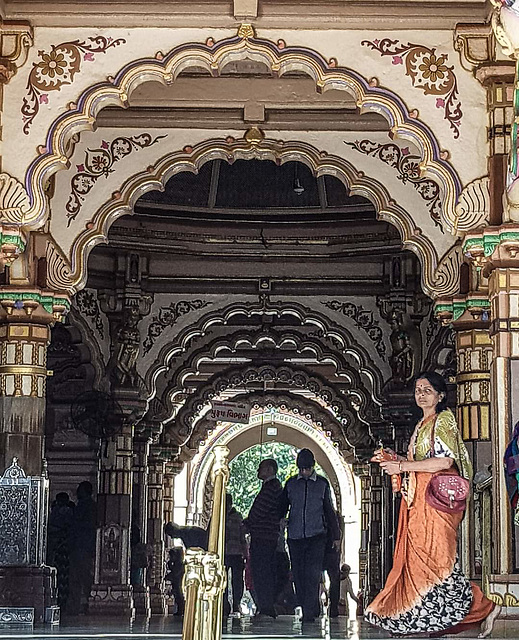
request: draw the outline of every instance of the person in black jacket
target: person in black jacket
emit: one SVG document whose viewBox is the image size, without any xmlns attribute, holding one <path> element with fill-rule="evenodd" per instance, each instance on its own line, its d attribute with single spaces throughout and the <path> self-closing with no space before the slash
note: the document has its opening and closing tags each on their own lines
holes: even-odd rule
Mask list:
<svg viewBox="0 0 519 640">
<path fill-rule="evenodd" d="M 303 622 L 313 622 L 320 614 L 319 592 L 324 558 L 328 534 L 334 548 L 340 548 L 340 533 L 337 519 L 331 499 L 330 485 L 326 479 L 315 472 L 315 457 L 309 449 L 302 449 L 297 457 L 298 474 L 288 479 L 280 497 L 280 515 L 284 517 L 288 510 L 288 543 L 298 604 L 303 608 Z"/>
<path fill-rule="evenodd" d="M 279 499 L 282 489 L 281 483 L 276 476 L 278 468 L 275 459 L 264 459 L 258 467 L 258 477 L 262 482 L 262 487 L 255 499 L 244 524 L 250 535 L 250 557 L 255 601 L 258 607 L 257 614 L 276 618 L 276 612 L 274 607 L 276 580 L 276 551 L 280 530 L 280 523 L 281 517 L 278 512 Z"/>
</svg>

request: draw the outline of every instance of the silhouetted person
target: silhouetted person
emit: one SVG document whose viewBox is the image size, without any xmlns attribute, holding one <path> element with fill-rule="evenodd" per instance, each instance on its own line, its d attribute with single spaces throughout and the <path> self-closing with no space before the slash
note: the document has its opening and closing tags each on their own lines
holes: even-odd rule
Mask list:
<svg viewBox="0 0 519 640">
<path fill-rule="evenodd" d="M 242 515 L 233 507 L 231 494 L 227 493 L 226 499 L 225 542 L 225 556 L 224 561 L 226 570 L 231 570 L 232 590 L 232 602 L 229 601 L 229 590 L 230 582 L 228 578 L 227 583 L 224 602 L 224 614 L 226 615 L 231 611 L 234 613 L 240 613 L 240 604 L 244 590 L 244 558 L 247 554 L 247 544 L 245 538 L 245 532 Z"/>
<path fill-rule="evenodd" d="M 58 603 L 60 607 L 65 607 L 68 598 L 69 586 L 70 551 L 70 533 L 73 521 L 75 504 L 70 501 L 68 493 L 64 492 L 60 492 L 56 496 L 50 511 L 48 525 L 47 550 L 47 563 L 52 566 L 56 567 L 57 573 Z"/>
<path fill-rule="evenodd" d="M 256 497 L 244 523 L 250 534 L 250 556 L 254 593 L 254 599 L 258 607 L 257 615 L 265 615 L 275 618 L 276 612 L 274 607 L 276 582 L 276 550 L 278 542 L 280 528 L 279 499 L 282 489 L 281 484 L 276 476 L 278 468 L 275 459 L 265 459 L 259 465 L 257 474 L 262 483 L 262 488 Z"/>
<path fill-rule="evenodd" d="M 348 595 L 354 600 L 357 605 L 359 605 L 359 599 L 353 591 L 352 582 L 350 576 L 350 566 L 346 564 L 342 564 L 340 571 L 340 605 L 345 616 L 349 618 L 349 608 Z"/>
<path fill-rule="evenodd" d="M 287 550 L 286 537 L 286 530 L 287 522 L 284 518 L 280 524 L 280 530 L 276 552 L 276 576 L 275 599 L 276 609 L 279 614 L 293 614 L 296 604 L 292 577 L 290 569 L 290 562 Z"/>
<path fill-rule="evenodd" d="M 134 586 L 144 586 L 144 570 L 148 568 L 150 561 L 150 551 L 147 544 L 142 542 L 140 529 L 139 527 L 132 518 L 132 523 L 130 535 L 130 583 Z"/>
<path fill-rule="evenodd" d="M 323 568 L 327 572 L 329 579 L 329 617 L 334 618 L 339 616 L 340 582 L 340 563 L 341 557 L 340 547 L 334 545 L 332 538 L 333 532 L 329 527 L 327 533 L 327 537 Z M 338 527 L 341 520 L 340 515 L 336 511 L 337 523 Z"/>
<path fill-rule="evenodd" d="M 84 481 L 77 486 L 77 504 L 75 508 L 70 533 L 70 565 L 69 596 L 67 610 L 70 614 L 75 615 L 86 612 L 93 580 L 94 561 L 96 548 L 97 506 L 92 497 L 93 490 L 92 483 Z"/>
<path fill-rule="evenodd" d="M 168 551 L 169 558 L 167 562 L 167 568 L 168 572 L 165 577 L 165 581 L 171 583 L 171 593 L 173 596 L 177 607 L 174 615 L 181 616 L 184 614 L 185 600 L 182 589 L 182 582 L 185 570 L 184 557 L 184 550 L 180 547 L 174 547 Z"/>
<path fill-rule="evenodd" d="M 288 510 L 288 543 L 298 604 L 303 608 L 303 622 L 312 622 L 320 613 L 320 603 L 319 594 L 328 530 L 333 547 L 340 547 L 340 534 L 337 519 L 331 500 L 330 486 L 327 480 L 315 472 L 315 461 L 313 453 L 308 449 L 302 449 L 297 456 L 298 475 L 293 476 L 287 480 L 280 499 L 280 514 L 284 517 Z"/>
<path fill-rule="evenodd" d="M 207 550 L 208 542 L 208 531 L 200 527 L 194 526 L 182 526 L 171 523 L 167 523 L 165 527 L 165 533 L 172 538 L 180 539 L 186 548 L 197 547 Z"/>
</svg>

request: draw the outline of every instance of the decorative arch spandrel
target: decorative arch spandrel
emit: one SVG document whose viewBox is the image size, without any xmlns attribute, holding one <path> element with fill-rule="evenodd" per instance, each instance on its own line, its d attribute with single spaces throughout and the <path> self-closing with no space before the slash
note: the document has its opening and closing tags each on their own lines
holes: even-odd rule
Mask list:
<svg viewBox="0 0 519 640">
<path fill-rule="evenodd" d="M 63 210 L 70 201 L 70 192 L 60 191 L 51 222 L 51 232 L 58 235 L 70 262 L 69 288 L 79 290 L 86 280 L 88 254 L 95 245 L 105 241 L 110 227 L 117 218 L 132 213 L 135 203 L 142 194 L 151 190 L 162 190 L 166 182 L 177 173 L 184 171 L 196 173 L 204 163 L 216 159 L 222 159 L 227 161 L 256 159 L 273 161 L 280 164 L 292 161 L 300 161 L 307 165 L 316 176 L 333 175 L 344 183 L 352 195 L 359 195 L 370 200 L 376 209 L 378 218 L 388 222 L 397 228 L 401 236 L 403 246 L 418 255 L 422 266 L 422 287 L 428 295 L 435 296 L 435 274 L 439 259 L 437 248 L 444 253 L 455 240 L 435 223 L 424 199 L 412 184 L 405 184 L 391 168 L 381 175 L 388 185 L 370 177 L 368 172 L 380 175 L 380 160 L 348 149 L 343 138 L 332 132 L 308 133 L 299 132 L 298 136 L 304 140 L 288 141 L 265 137 L 261 131 L 252 129 L 243 136 L 243 132 L 232 132 L 222 138 L 205 139 L 195 144 L 187 144 L 180 150 L 166 155 L 136 174 L 131 174 L 121 183 L 123 176 L 118 174 L 127 158 L 121 160 L 112 174 L 103 179 L 103 191 L 96 191 L 95 200 L 82 207 L 80 216 L 72 219 L 68 227 L 63 224 Z M 202 137 L 208 132 L 179 130 L 167 135 L 181 142 Z M 141 167 L 155 151 L 155 147 L 149 145 L 135 154 Z M 331 146 L 337 154 L 320 150 L 308 141 Z M 61 182 L 73 184 L 77 173 L 67 179 L 64 173 Z M 410 214 L 409 210 L 422 212 L 416 221 Z M 149 140 L 156 140 L 155 131 L 147 133 Z M 108 202 L 104 197 L 107 190 L 112 194 Z M 345 156 L 352 153 L 355 165 Z M 389 189 L 397 193 L 398 201 Z M 446 200 L 442 200 L 442 207 L 446 207 Z M 132 136 L 121 134 L 121 139 Z M 284 135 L 294 135 L 281 132 L 274 132 Z M 161 139 L 156 146 L 160 150 Z M 98 185 L 96 180 L 92 193 Z M 126 166 L 127 173 L 132 164 Z M 399 204 L 403 200 L 406 208 Z"/>
<path fill-rule="evenodd" d="M 422 171 L 440 182 L 444 191 L 445 205 L 445 223 L 449 230 L 453 228 L 455 204 L 462 185 L 448 158 L 448 153 L 441 149 L 431 129 L 421 121 L 416 113 L 409 110 L 396 93 L 378 86 L 376 82 L 370 82 L 357 72 L 345 67 L 339 67 L 335 58 L 327 60 L 317 51 L 301 47 L 288 47 L 281 38 L 276 42 L 254 37 L 253 30 L 240 30 L 240 35 L 216 42 L 212 36 L 203 44 L 189 43 L 172 50 L 166 55 L 159 52 L 154 57 L 137 60 L 128 64 L 116 75 L 83 91 L 67 112 L 58 117 L 50 126 L 45 144 L 40 147 L 40 156 L 33 161 L 26 174 L 26 185 L 31 198 L 31 207 L 27 217 L 27 224 L 35 228 L 42 225 L 48 213 L 44 190 L 47 181 L 54 172 L 67 166 L 71 140 L 74 135 L 93 128 L 99 111 L 108 104 L 125 107 L 134 88 L 143 82 L 153 80 L 166 84 L 173 83 L 177 74 L 191 66 L 203 67 L 217 76 L 228 62 L 250 58 L 264 62 L 272 73 L 280 75 L 290 71 L 300 71 L 314 78 L 317 90 L 340 89 L 353 95 L 361 111 L 377 110 L 387 118 L 393 136 L 412 141 L 420 151 Z"/>
</svg>

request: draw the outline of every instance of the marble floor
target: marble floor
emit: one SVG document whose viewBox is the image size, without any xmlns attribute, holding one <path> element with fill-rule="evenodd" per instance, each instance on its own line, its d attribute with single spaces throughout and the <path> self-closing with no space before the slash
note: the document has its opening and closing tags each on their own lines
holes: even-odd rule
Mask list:
<svg viewBox="0 0 519 640">
<path fill-rule="evenodd" d="M 181 620 L 175 617 L 144 619 L 138 618 L 130 623 L 117 619 L 82 616 L 77 618 L 65 620 L 58 626 L 46 626 L 31 628 L 0 628 L 0 639 L 50 640 L 54 638 L 58 640 L 104 639 L 109 640 L 136 640 L 143 637 L 147 640 L 176 639 L 180 640 L 182 631 Z M 377 640 L 391 637 L 383 632 L 364 623 L 344 618 L 333 619 L 323 618 L 318 622 L 311 624 L 303 624 L 292 616 L 280 616 L 275 620 L 269 619 L 258 621 L 246 616 L 227 620 L 223 630 L 223 640 L 238 636 L 245 640 L 271 640 L 297 638 L 330 640 L 334 638 L 349 638 L 353 640 Z M 498 639 L 519 639 L 519 620 L 504 619 L 497 621 L 492 637 Z M 477 637 L 477 630 L 455 636 L 466 639 Z"/>
</svg>

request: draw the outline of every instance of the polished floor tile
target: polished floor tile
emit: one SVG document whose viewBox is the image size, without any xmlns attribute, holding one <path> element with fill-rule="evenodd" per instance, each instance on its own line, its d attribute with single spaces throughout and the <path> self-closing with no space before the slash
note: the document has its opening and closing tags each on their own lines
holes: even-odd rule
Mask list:
<svg viewBox="0 0 519 640">
<path fill-rule="evenodd" d="M 59 626 L 44 626 L 32 628 L 0 628 L 0 640 L 18 639 L 37 640 L 87 640 L 91 639 L 136 640 L 141 637 L 150 640 L 161 640 L 165 638 L 172 640 L 180 640 L 182 631 L 181 620 L 175 617 L 155 618 L 148 620 L 138 618 L 128 623 L 119 619 L 83 616 L 76 618 L 63 620 Z M 241 618 L 230 618 L 224 622 L 223 640 L 238 636 L 243 640 L 278 640 L 302 637 L 306 640 L 330 640 L 336 638 L 356 640 L 382 640 L 391 636 L 363 622 L 341 618 L 333 619 L 323 618 L 311 624 L 303 624 L 292 616 L 280 616 L 275 620 L 268 619 L 258 620 L 245 616 Z M 519 639 L 519 620 L 497 620 L 492 637 L 498 639 Z M 460 634 L 456 637 L 468 639 L 477 638 L 477 630 Z"/>
</svg>

